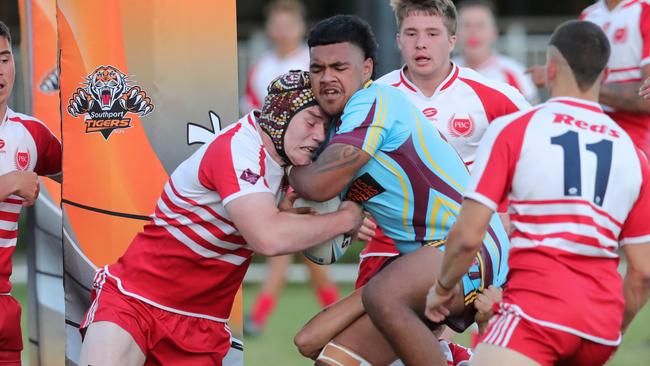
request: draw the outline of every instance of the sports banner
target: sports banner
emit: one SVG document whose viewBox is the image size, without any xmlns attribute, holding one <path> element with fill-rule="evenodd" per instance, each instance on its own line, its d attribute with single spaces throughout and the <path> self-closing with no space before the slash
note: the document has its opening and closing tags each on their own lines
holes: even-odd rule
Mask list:
<svg viewBox="0 0 650 366">
<path fill-rule="evenodd" d="M 118 0 L 103 2 L 80 0 L 57 0 L 57 15 L 60 52 L 60 64 L 62 135 L 64 144 L 62 201 L 67 348 L 67 361 L 74 365 L 78 359 L 80 339 L 77 328 L 90 304 L 89 293 L 95 269 L 114 262 L 125 250 L 136 233 L 147 223 L 169 174 L 202 143 L 210 140 L 223 122 L 233 122 L 237 120 L 236 19 L 234 1 Z M 228 364 L 242 364 L 241 344 L 235 340 Z M 234 313 L 234 329 L 241 328 L 241 315 Z"/>
<path fill-rule="evenodd" d="M 28 251 L 29 327 L 22 330 L 29 335 L 30 365 L 50 366 L 60 365 L 64 357 L 65 344 L 64 327 L 63 259 L 62 252 L 60 194 L 61 185 L 48 178 L 41 178 L 41 190 L 37 204 L 28 210 L 28 221 L 26 238 Z M 31 110 L 23 112 L 33 115 L 42 121 L 60 138 L 59 89 L 57 55 L 56 0 L 22 0 L 18 3 L 20 7 L 22 41 L 23 67 L 26 76 L 26 88 L 29 92 Z"/>
</svg>

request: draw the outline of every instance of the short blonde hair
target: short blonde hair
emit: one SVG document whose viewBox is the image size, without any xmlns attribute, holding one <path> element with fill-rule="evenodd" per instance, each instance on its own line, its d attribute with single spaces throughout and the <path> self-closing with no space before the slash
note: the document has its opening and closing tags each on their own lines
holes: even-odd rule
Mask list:
<svg viewBox="0 0 650 366">
<path fill-rule="evenodd" d="M 394 12 L 398 28 L 399 30 L 403 21 L 408 15 L 419 13 L 427 15 L 443 17 L 442 18 L 450 36 L 456 34 L 457 22 L 457 15 L 456 8 L 451 0 L 390 0 L 390 5 Z"/>
</svg>

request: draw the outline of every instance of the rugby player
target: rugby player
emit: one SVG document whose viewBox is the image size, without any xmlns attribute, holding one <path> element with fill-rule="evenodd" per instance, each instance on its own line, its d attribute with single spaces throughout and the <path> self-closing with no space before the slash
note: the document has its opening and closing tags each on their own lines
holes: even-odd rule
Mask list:
<svg viewBox="0 0 650 366">
<path fill-rule="evenodd" d="M 610 44 L 604 32 L 594 23 L 583 21 L 570 21 L 558 27 L 552 36 L 548 47 L 546 73 L 552 99 L 528 112 L 520 112 L 497 120 L 489 128 L 479 150 L 473 176 L 467 189 L 458 220 L 449 233 L 441 272 L 427 299 L 426 314 L 432 321 L 442 321 L 448 314 L 453 290 L 471 264 L 485 234 L 491 215 L 503 198 L 508 195 L 513 212 L 511 219 L 514 228 L 509 264 L 508 285 L 505 289 L 497 317 L 482 338 L 472 363 L 476 365 L 602 365 L 609 359 L 621 341 L 621 334 L 650 297 L 650 227 L 646 224 L 650 211 L 650 168 L 647 158 L 623 129 L 605 113 L 598 103 L 601 83 L 606 76 L 604 70 L 610 57 Z M 620 248 L 627 258 L 627 272 L 623 281 L 617 272 Z"/>
</svg>

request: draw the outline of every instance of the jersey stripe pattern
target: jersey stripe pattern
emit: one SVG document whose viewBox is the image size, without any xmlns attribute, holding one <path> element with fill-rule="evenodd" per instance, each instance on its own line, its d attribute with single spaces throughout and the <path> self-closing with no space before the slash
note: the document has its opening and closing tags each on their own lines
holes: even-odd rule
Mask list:
<svg viewBox="0 0 650 366">
<path fill-rule="evenodd" d="M 623 315 L 622 283 L 617 271 L 619 245 L 631 245 L 650 241 L 650 228 L 646 222 L 650 209 L 650 185 L 647 158 L 634 145 L 629 136 L 595 103 L 572 98 L 554 98 L 530 111 L 517 113 L 497 120 L 489 128 L 479 149 L 477 161 L 465 196 L 494 209 L 506 198 L 510 201 L 511 224 L 514 230 L 511 236 L 510 270 L 506 300 L 510 297 L 530 317 L 544 322 L 543 326 L 551 326 L 603 344 L 617 344 Z M 588 318 L 582 313 L 586 307 L 590 309 Z"/>
<path fill-rule="evenodd" d="M 33 171 L 39 175 L 53 175 L 61 172 L 61 143 L 43 123 L 34 117 L 14 112 L 8 108 L 0 127 L 0 176 L 16 171 Z M 10 277 L 12 272 L 12 262 L 11 258 L 15 248 L 18 234 L 18 220 L 22 207 L 23 199 L 15 195 L 11 195 L 0 203 L 0 293 L 7 293 L 11 291 Z"/>
<path fill-rule="evenodd" d="M 266 193 L 278 196 L 283 175 L 282 168 L 270 158 L 255 127 L 255 114 L 251 113 L 226 129 L 214 140 L 199 149 L 176 169 L 165 186 L 149 223 L 133 240 L 126 252 L 115 264 L 108 266 L 106 273 L 116 279 L 120 290 L 125 294 L 166 310 L 186 315 L 206 318 L 217 321 L 227 321 L 236 292 L 240 286 L 253 253 L 237 230 L 226 209 L 227 204 L 240 197 L 255 193 Z"/>
</svg>

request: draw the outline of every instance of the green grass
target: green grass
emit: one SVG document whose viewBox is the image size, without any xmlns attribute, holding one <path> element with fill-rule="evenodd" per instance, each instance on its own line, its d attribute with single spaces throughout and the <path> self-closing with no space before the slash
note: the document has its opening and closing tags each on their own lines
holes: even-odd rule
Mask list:
<svg viewBox="0 0 650 366">
<path fill-rule="evenodd" d="M 310 319 L 318 310 L 318 305 L 309 286 L 305 285 L 288 285 L 279 300 L 276 309 L 270 318 L 265 332 L 258 338 L 245 338 L 245 365 L 263 365 L 270 364 L 288 366 L 314 365 L 310 360 L 304 358 L 298 353 L 293 344 L 293 337 L 306 321 Z M 650 358 L 650 306 L 646 306 L 636 318 L 626 334 L 620 347 L 615 357 L 607 366 L 625 366 L 648 365 Z M 258 285 L 246 285 L 244 289 L 244 307 L 247 311 L 252 304 L 258 289 Z M 352 289 L 351 284 L 341 287 L 341 294 L 348 294 Z M 468 337 L 464 334 L 457 338 L 458 343 L 466 344 Z"/>
</svg>

